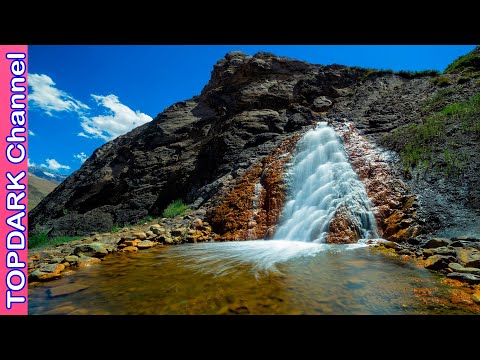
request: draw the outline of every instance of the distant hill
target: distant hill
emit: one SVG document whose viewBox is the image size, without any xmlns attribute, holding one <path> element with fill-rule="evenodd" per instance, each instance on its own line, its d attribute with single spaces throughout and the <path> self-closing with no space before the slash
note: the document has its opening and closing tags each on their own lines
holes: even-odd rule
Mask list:
<svg viewBox="0 0 480 360">
<path fill-rule="evenodd" d="M 31 210 L 39 204 L 41 200 L 45 197 L 51 192 L 58 186 L 60 182 L 51 181 L 37 176 L 29 172 L 29 186 L 28 203 L 29 211 Z"/>
<path fill-rule="evenodd" d="M 48 171 L 36 166 L 29 166 L 28 169 L 29 174 L 33 174 L 39 178 L 44 179 L 58 183 L 59 183 L 66 179 L 67 175 L 62 175 Z"/>
</svg>

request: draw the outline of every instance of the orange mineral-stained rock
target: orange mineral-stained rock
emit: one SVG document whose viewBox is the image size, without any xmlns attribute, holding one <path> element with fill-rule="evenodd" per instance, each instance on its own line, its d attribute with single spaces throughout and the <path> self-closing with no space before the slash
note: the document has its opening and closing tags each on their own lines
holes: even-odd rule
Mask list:
<svg viewBox="0 0 480 360">
<path fill-rule="evenodd" d="M 351 220 L 352 218 L 347 208 L 341 206 L 337 211 L 334 216 L 329 225 L 329 231 L 327 236 L 325 240 L 326 243 L 337 244 L 345 244 L 356 243 L 360 237 L 360 230 L 356 224 Z"/>
<path fill-rule="evenodd" d="M 394 176 L 386 159 L 379 155 L 374 146 L 358 132 L 352 123 L 335 123 L 334 128 L 343 140 L 345 150 L 354 169 L 364 184 L 369 198 L 373 206 L 372 210 L 377 223 L 379 235 L 383 238 L 398 242 L 405 241 L 420 234 L 421 229 L 416 220 L 416 196 L 409 194 L 408 187 L 400 180 Z"/>
<path fill-rule="evenodd" d="M 282 143 L 260 162 L 252 166 L 242 177 L 232 191 L 228 194 L 220 205 L 211 211 L 209 215 L 209 221 L 216 233 L 220 235 L 220 240 L 245 240 L 258 239 L 273 235 L 272 229 L 277 223 L 284 204 L 286 195 L 285 191 L 284 174 L 285 166 L 290 159 L 300 135 L 296 135 Z M 259 182 L 261 186 L 260 191 L 256 191 L 256 186 Z M 254 209 L 254 202 L 258 205 Z"/>
</svg>

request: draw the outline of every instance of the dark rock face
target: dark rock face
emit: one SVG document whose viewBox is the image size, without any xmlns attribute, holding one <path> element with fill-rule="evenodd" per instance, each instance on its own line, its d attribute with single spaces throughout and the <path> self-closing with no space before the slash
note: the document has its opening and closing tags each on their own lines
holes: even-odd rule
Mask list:
<svg viewBox="0 0 480 360">
<path fill-rule="evenodd" d="M 180 198 L 197 208 L 203 208 L 209 213 L 220 205 L 246 174 L 257 166 L 282 143 L 306 131 L 319 120 L 328 120 L 332 122 L 350 121 L 373 145 L 378 144 L 382 134 L 407 123 L 419 121 L 421 102 L 437 90 L 428 78 L 404 79 L 394 74 L 361 81 L 367 70 L 336 65 L 327 66 L 315 65 L 266 53 L 259 53 L 252 57 L 239 52 L 230 52 L 215 65 L 209 82 L 198 97 L 172 105 L 150 122 L 104 145 L 95 151 L 79 170 L 70 176 L 30 212 L 30 231 L 41 228 L 48 229 L 50 234 L 84 235 L 92 231 L 101 232 L 110 231 L 114 224 L 120 226 L 140 221 L 150 215 L 159 215 L 169 202 Z M 431 224 L 436 210 L 419 210 L 418 215 L 423 224 Z M 413 184 L 415 194 L 419 194 L 420 205 L 431 205 L 430 199 L 422 196 L 422 186 Z M 439 203 L 442 211 L 435 224 L 448 215 L 448 208 Z M 464 91 L 462 99 L 472 92 Z M 409 219 L 402 219 L 402 224 Z"/>
<path fill-rule="evenodd" d="M 332 98 L 339 96 L 334 89 L 349 87 L 364 70 L 358 69 L 352 73 L 339 66 L 325 67 L 263 53 L 250 57 L 238 51 L 228 54 L 214 66 L 211 79 L 200 96 L 172 105 L 150 122 L 104 145 L 95 151 L 79 170 L 70 176 L 35 209 L 30 214 L 31 231 L 40 226 L 50 230 L 50 234 L 82 235 L 94 231 L 109 231 L 113 225 L 123 225 L 139 221 L 150 214 L 157 215 L 174 199 L 181 198 L 191 203 L 196 207 L 213 205 L 248 167 L 269 154 L 272 149 L 293 134 L 301 132 L 320 118 L 320 114 L 310 109 L 327 109 Z"/>
</svg>

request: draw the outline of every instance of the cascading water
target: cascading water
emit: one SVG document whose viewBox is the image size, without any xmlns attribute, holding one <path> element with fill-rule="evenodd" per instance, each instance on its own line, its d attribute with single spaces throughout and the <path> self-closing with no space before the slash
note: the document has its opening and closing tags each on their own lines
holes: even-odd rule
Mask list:
<svg viewBox="0 0 480 360">
<path fill-rule="evenodd" d="M 234 273 L 239 265 L 249 263 L 256 276 L 265 272 L 278 271 L 276 265 L 300 258 L 314 256 L 325 251 L 337 252 L 367 246 L 361 239 L 377 237 L 375 222 L 364 186 L 349 163 L 342 144 L 335 131 L 324 123 L 319 123 L 316 128 L 307 132 L 297 145 L 297 153 L 288 171 L 288 200 L 282 214 L 282 220 L 273 240 L 264 241 L 260 240 L 223 243 L 208 243 L 189 248 L 188 255 L 179 248 L 178 254 L 172 255 L 185 262 L 185 266 L 199 271 L 221 276 Z M 349 220 L 360 233 L 360 240 L 354 244 L 332 246 L 324 243 L 327 235 L 330 223 L 340 208 L 348 209 Z M 255 214 L 258 208 L 258 200 L 261 189 L 261 178 L 255 189 L 253 204 Z"/>
<path fill-rule="evenodd" d="M 340 139 L 332 128 L 328 126 L 326 122 L 320 122 L 316 128 L 307 132 L 297 145 L 298 151 L 287 175 L 289 179 L 289 189 L 288 200 L 282 213 L 280 224 L 274 236 L 275 240 L 288 240 L 323 243 L 328 234 L 329 226 L 338 209 L 342 207 L 347 208 L 350 215 L 350 220 L 360 232 L 359 237 L 363 239 L 377 237 L 376 226 L 364 185 L 359 179 L 349 162 Z"/>
</svg>

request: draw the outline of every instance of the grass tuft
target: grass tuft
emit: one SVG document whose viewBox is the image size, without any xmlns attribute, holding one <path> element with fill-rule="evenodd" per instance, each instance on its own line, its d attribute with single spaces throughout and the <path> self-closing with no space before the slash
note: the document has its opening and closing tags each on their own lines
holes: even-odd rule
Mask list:
<svg viewBox="0 0 480 360">
<path fill-rule="evenodd" d="M 184 204 L 181 200 L 176 200 L 172 202 L 171 202 L 164 211 L 163 210 L 162 216 L 166 218 L 172 218 L 176 216 L 184 214 L 189 208 L 188 206 Z"/>
</svg>

